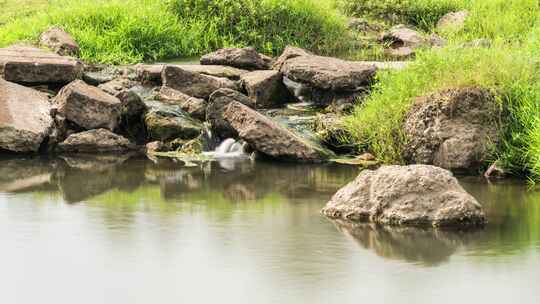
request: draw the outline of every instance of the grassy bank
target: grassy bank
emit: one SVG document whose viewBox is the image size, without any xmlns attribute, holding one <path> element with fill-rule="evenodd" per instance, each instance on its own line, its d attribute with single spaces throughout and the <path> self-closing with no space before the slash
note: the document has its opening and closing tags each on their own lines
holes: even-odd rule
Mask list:
<svg viewBox="0 0 540 304">
<path fill-rule="evenodd" d="M 17 0 L 0 0 L 5 2 L 0 16 L 0 48 L 22 40 L 34 42 L 42 31 L 53 25 L 61 26 L 73 35 L 81 46 L 82 52 L 81 57 L 87 61 L 111 63 L 128 63 L 177 57 L 186 57 L 199 55 L 222 47 L 243 46 L 254 46 L 262 52 L 270 54 L 277 54 L 288 44 L 297 45 L 324 54 L 333 54 L 348 46 L 342 40 L 347 34 L 343 17 L 333 7 L 333 0 L 262 0 L 93 0 L 36 0 L 24 2 Z"/>
<path fill-rule="evenodd" d="M 540 177 L 540 10 L 538 0 L 489 0 L 467 1 L 454 1 L 456 7 L 469 9 L 471 15 L 463 29 L 457 32 L 440 33 L 450 40 L 448 47 L 420 52 L 415 63 L 402 72 L 381 74 L 373 93 L 363 105 L 356 108 L 354 113 L 345 119 L 346 128 L 353 134 L 353 140 L 359 147 L 373 151 L 380 159 L 388 163 L 401 163 L 403 147 L 407 139 L 401 132 L 401 126 L 414 98 L 441 89 L 474 85 L 489 88 L 497 95 L 501 106 L 507 109 L 509 115 L 504 127 L 501 131 L 503 140 L 494 152 L 492 158 L 501 160 L 506 167 L 516 174 L 530 174 L 535 178 Z M 473 39 L 489 39 L 493 45 L 489 48 L 465 48 L 462 44 Z"/>
</svg>

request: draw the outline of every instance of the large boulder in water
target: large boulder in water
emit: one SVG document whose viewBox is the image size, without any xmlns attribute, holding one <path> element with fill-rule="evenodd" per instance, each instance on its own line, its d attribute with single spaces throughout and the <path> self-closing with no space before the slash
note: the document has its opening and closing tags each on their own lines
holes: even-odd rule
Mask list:
<svg viewBox="0 0 540 304">
<path fill-rule="evenodd" d="M 405 158 L 407 162 L 418 164 L 429 164 L 455 171 L 465 171 L 470 172 L 479 169 L 487 159 L 490 145 L 498 142 L 498 130 L 499 108 L 494 97 L 488 90 L 472 87 L 466 88 L 450 89 L 419 98 L 415 102 L 406 117 L 403 130 L 408 139 L 405 148 Z"/>
<path fill-rule="evenodd" d="M 45 83 L 60 84 L 65 84 L 82 77 L 83 69 L 83 64 L 77 60 L 70 57 L 63 57 L 51 52 L 32 47 L 24 46 L 11 46 L 11 47 L 0 49 L 0 77 L 12 82 L 27 84 Z"/>
<path fill-rule="evenodd" d="M 229 89 L 221 89 L 214 92 L 210 97 L 206 112 L 206 119 L 211 125 L 212 130 L 220 137 L 223 139 L 237 136 L 237 132 L 224 118 L 223 114 L 227 106 L 231 103 L 236 101 L 254 109 L 255 105 L 254 101 L 243 94 L 237 91 Z"/>
<path fill-rule="evenodd" d="M 281 71 L 281 69 L 283 65 L 287 60 L 298 57 L 303 56 L 310 56 L 314 55 L 310 52 L 300 48 L 291 46 L 287 46 L 282 53 L 273 64 L 272 69 L 279 71 Z"/>
<path fill-rule="evenodd" d="M 150 104 L 148 103 L 150 110 L 145 115 L 144 119 L 147 127 L 147 131 L 150 139 L 158 141 L 167 141 L 177 139 L 187 140 L 196 138 L 201 134 L 203 127 L 201 123 L 189 117 L 189 115 L 183 111 L 177 106 L 166 105 L 158 102 L 154 102 Z"/>
<path fill-rule="evenodd" d="M 202 56 L 200 62 L 203 65 L 221 65 L 230 66 L 242 69 L 253 70 L 264 70 L 269 68 L 268 62 L 252 47 L 245 48 L 225 48 L 209 54 Z"/>
<path fill-rule="evenodd" d="M 117 98 L 108 94 L 96 87 L 90 86 L 80 80 L 76 80 L 63 88 L 55 98 L 55 103 L 59 113 L 70 121 L 87 130 L 101 128 L 105 128 L 112 131 L 117 127 L 120 116 L 122 112 L 122 102 Z"/>
<path fill-rule="evenodd" d="M 255 71 L 242 75 L 241 80 L 241 84 L 247 93 L 249 98 L 255 103 L 256 108 L 271 108 L 280 106 L 286 103 L 291 97 L 288 90 L 283 83 L 283 77 L 280 71 L 269 70 L 264 71 Z"/>
<path fill-rule="evenodd" d="M 222 116 L 238 134 L 240 138 L 247 142 L 251 147 L 267 156 L 288 161 L 307 162 L 320 162 L 328 160 L 334 154 L 316 143 L 302 137 L 291 130 L 239 102 L 232 102 L 226 108 Z"/>
<path fill-rule="evenodd" d="M 187 95 L 204 99 L 208 99 L 213 92 L 222 88 L 237 89 L 237 83 L 226 78 L 220 78 L 189 71 L 176 66 L 166 66 L 162 72 L 162 79 L 163 85 L 179 91 Z"/>
<path fill-rule="evenodd" d="M 420 226 L 446 227 L 453 226 L 476 226 L 485 224 L 485 216 L 481 205 L 461 187 L 452 173 L 444 169 L 427 165 L 413 165 L 411 166 L 384 166 L 375 171 L 365 170 L 353 181 L 337 192 L 322 211 L 324 215 L 331 218 L 355 222 L 373 222 L 382 224 Z"/>
<path fill-rule="evenodd" d="M 92 153 L 103 152 L 120 152 L 136 148 L 129 140 L 106 129 L 96 129 L 70 135 L 66 140 L 58 145 L 57 150 L 60 152 Z"/>
<path fill-rule="evenodd" d="M 47 97 L 43 94 L 35 90 L 28 88 L 0 79 L 0 149 L 16 152 L 34 152 L 38 151 L 43 141 L 49 134 L 53 125 L 53 120 L 50 114 L 51 107 Z"/>
<path fill-rule="evenodd" d="M 80 51 L 80 47 L 72 36 L 59 27 L 52 27 L 46 31 L 41 34 L 39 38 L 40 45 L 44 46 L 51 49 L 61 56 L 78 56 Z"/>
</svg>

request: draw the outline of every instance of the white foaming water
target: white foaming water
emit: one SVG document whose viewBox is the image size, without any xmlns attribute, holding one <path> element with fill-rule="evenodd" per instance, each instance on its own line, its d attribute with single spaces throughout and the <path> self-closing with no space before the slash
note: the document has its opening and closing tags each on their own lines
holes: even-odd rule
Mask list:
<svg viewBox="0 0 540 304">
<path fill-rule="evenodd" d="M 221 143 L 216 149 L 215 151 L 204 153 L 211 156 L 215 158 L 246 158 L 250 156 L 245 152 L 247 144 L 245 142 L 237 141 L 231 138 L 228 138 Z"/>
</svg>

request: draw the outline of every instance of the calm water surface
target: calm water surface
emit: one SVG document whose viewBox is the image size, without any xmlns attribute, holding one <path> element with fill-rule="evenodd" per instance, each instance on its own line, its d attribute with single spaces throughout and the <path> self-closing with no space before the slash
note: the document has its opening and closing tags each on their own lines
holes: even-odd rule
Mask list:
<svg viewBox="0 0 540 304">
<path fill-rule="evenodd" d="M 489 184 L 477 179 L 463 179 L 462 183 L 486 208 L 490 222 L 485 230 L 466 233 L 383 228 L 374 226 L 340 226 L 320 216 L 319 211 L 336 190 L 356 176 L 357 170 L 351 167 L 295 165 L 227 161 L 186 168 L 171 161 L 151 161 L 140 158 L 94 157 L 77 156 L 58 159 L 0 159 L 0 303 L 115 303 L 455 303 L 509 303 L 540 303 L 540 194 L 519 183 Z"/>
</svg>

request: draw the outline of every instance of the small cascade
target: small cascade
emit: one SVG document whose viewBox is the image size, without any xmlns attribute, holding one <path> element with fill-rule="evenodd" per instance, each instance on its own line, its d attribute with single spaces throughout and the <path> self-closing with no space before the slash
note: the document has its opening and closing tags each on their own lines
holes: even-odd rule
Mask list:
<svg viewBox="0 0 540 304">
<path fill-rule="evenodd" d="M 231 138 L 228 138 L 219 144 L 215 150 L 210 152 L 205 152 L 206 155 L 213 157 L 217 159 L 230 158 L 249 158 L 249 156 L 246 152 L 247 144 L 242 141 L 237 141 Z"/>
</svg>

